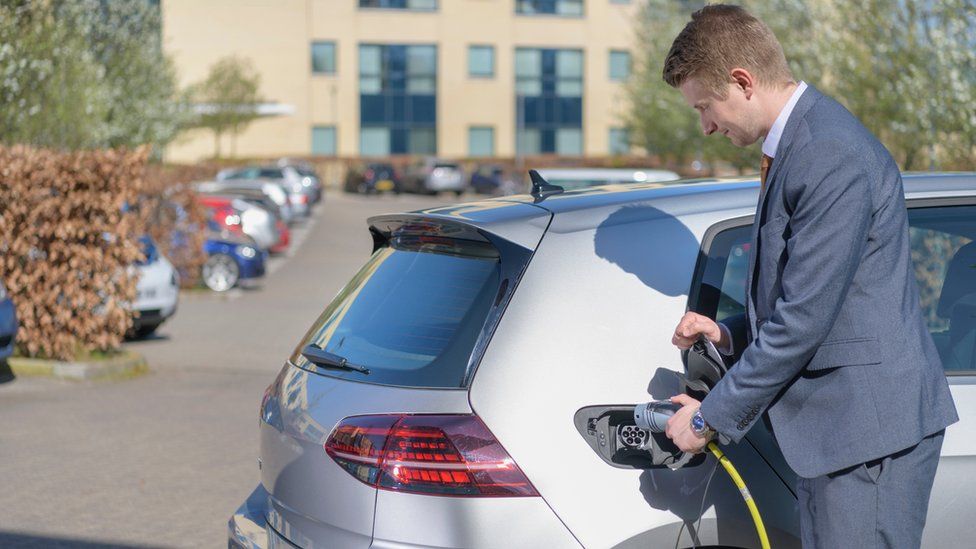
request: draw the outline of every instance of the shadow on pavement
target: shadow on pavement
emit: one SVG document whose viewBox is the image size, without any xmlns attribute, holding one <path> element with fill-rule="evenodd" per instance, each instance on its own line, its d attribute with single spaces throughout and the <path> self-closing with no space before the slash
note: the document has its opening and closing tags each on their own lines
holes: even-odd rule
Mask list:
<svg viewBox="0 0 976 549">
<path fill-rule="evenodd" d="M 7 548 L 60 548 L 83 549 L 149 549 L 157 546 L 121 544 L 91 540 L 62 537 L 56 537 L 26 533 L 0 532 L 0 547 Z"/>
<path fill-rule="evenodd" d="M 16 377 L 13 373 L 11 369 L 7 360 L 0 360 L 0 384 L 1 384 L 13 381 Z"/>
</svg>

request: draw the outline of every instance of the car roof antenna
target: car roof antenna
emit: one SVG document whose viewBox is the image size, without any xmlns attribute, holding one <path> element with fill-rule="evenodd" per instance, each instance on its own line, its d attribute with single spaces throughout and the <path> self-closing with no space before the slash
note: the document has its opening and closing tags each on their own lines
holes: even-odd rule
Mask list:
<svg viewBox="0 0 976 549">
<path fill-rule="evenodd" d="M 528 170 L 532 185 L 531 194 L 534 198 L 534 203 L 539 203 L 549 196 L 562 193 L 564 192 L 564 188 L 560 186 L 548 183 L 536 170 Z"/>
</svg>

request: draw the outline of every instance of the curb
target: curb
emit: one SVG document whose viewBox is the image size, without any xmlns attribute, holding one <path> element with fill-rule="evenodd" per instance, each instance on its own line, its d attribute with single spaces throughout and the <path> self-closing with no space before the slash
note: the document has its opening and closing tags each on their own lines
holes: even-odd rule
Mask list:
<svg viewBox="0 0 976 549">
<path fill-rule="evenodd" d="M 9 357 L 8 362 L 9 366 L 15 376 L 50 377 L 57 379 L 76 381 L 83 381 L 116 379 L 125 379 L 139 376 L 149 372 L 149 368 L 143 356 L 129 350 L 121 352 L 119 356 L 101 360 L 78 362 L 67 362 L 54 360 L 19 357 Z"/>
</svg>

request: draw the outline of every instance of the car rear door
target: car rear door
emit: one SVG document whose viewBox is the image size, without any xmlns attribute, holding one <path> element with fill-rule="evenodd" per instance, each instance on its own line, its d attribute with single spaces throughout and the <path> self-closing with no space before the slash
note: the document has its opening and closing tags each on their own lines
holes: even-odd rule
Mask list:
<svg viewBox="0 0 976 549">
<path fill-rule="evenodd" d="M 573 423 L 581 409 L 591 406 L 629 406 L 674 395 L 680 390 L 674 373 L 683 369 L 680 354 L 669 341 L 676 321 L 684 314 L 704 232 L 722 217 L 716 214 L 681 217 L 650 204 L 629 204 L 592 213 L 602 221 L 594 228 L 576 216 L 557 213 L 496 333 L 472 383 L 471 408 L 482 417 L 562 521 L 585 547 L 666 547 L 700 545 L 758 546 L 758 539 L 739 492 L 713 459 L 675 471 L 662 467 L 645 469 L 612 466 L 602 460 Z M 795 497 L 751 444 L 738 444 L 727 451 L 756 498 L 774 547 L 798 546 L 795 528 Z"/>
</svg>

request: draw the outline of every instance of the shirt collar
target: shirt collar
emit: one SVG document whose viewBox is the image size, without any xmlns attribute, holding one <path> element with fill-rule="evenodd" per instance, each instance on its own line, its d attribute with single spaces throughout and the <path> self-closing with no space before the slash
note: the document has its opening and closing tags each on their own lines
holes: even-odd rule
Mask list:
<svg viewBox="0 0 976 549">
<path fill-rule="evenodd" d="M 762 153 L 770 157 L 775 157 L 781 136 L 791 113 L 803 92 L 808 88 L 807 84 L 801 81 L 793 93 L 788 101 L 784 106 L 775 120 L 762 144 Z"/>
</svg>

